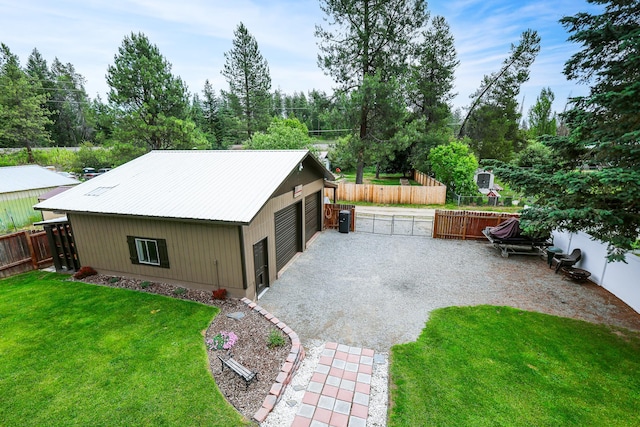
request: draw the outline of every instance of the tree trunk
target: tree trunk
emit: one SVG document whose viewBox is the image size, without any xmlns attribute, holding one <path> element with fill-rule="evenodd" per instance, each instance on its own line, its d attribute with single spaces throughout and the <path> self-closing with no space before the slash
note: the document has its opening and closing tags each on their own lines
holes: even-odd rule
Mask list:
<svg viewBox="0 0 640 427">
<path fill-rule="evenodd" d="M 28 159 L 27 160 L 29 164 L 34 164 L 36 163 L 32 150 L 31 146 L 29 142 L 30 141 L 25 141 L 25 147 L 26 145 Z"/>
<path fill-rule="evenodd" d="M 366 96 L 361 109 L 360 124 L 359 142 L 359 147 L 357 153 L 357 163 L 356 180 L 356 184 L 363 184 L 363 174 L 365 154 L 365 148 L 367 132 L 367 121 L 368 111 L 367 100 Z"/>
<path fill-rule="evenodd" d="M 357 162 L 356 175 L 356 184 L 362 184 L 363 182 L 363 177 L 364 161 L 363 156 L 364 158 L 364 153 L 361 149 L 358 153 L 357 158 L 358 158 Z"/>
<path fill-rule="evenodd" d="M 380 178 L 380 165 L 378 162 L 376 165 L 376 169 L 375 178 L 378 179 Z"/>
</svg>

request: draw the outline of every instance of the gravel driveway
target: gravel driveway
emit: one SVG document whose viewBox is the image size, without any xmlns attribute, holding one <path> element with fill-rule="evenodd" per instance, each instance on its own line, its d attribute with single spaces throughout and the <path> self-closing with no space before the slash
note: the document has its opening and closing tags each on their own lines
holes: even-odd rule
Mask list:
<svg viewBox="0 0 640 427">
<path fill-rule="evenodd" d="M 299 334 L 304 344 L 330 341 L 387 352 L 392 345 L 416 340 L 433 310 L 439 307 L 484 304 L 505 305 L 557 315 L 610 324 L 640 330 L 640 316 L 605 290 L 593 284 L 576 284 L 553 272 L 539 256 L 513 256 L 503 259 L 497 250 L 487 242 L 432 239 L 423 237 L 392 236 L 357 233 L 343 234 L 330 230 L 318 235 L 307 250 L 295 260 L 259 301 L 260 305 L 283 321 Z"/>
</svg>

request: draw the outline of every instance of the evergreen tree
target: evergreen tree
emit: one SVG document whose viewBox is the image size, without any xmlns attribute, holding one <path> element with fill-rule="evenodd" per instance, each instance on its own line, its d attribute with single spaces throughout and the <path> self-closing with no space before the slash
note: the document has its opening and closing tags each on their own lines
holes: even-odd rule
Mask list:
<svg viewBox="0 0 640 427">
<path fill-rule="evenodd" d="M 433 17 L 430 25 L 422 34 L 423 40 L 415 46 L 407 87 L 408 106 L 413 112 L 412 123 L 408 124 L 403 131 L 407 136 L 411 135 L 412 142 L 403 155 L 406 164 L 402 166 L 402 170 L 410 170 L 413 166 L 424 172 L 431 172 L 428 156 L 431 149 L 438 145 L 448 143 L 452 135 L 449 129 L 452 115 L 449 103 L 454 96 L 453 87 L 455 70 L 459 64 L 453 38 L 446 20 L 440 16 Z"/>
<path fill-rule="evenodd" d="M 385 98 L 375 92 L 386 93 L 406 76 L 408 48 L 415 40 L 427 17 L 424 1 L 418 0 L 391 0 L 383 2 L 375 0 L 322 0 L 320 6 L 326 16 L 327 27 L 316 26 L 316 32 L 321 52 L 318 58 L 319 66 L 335 80 L 340 90 L 350 96 L 351 101 L 349 105 L 353 110 L 347 114 L 355 119 L 352 123 L 356 134 L 352 139 L 351 147 L 356 163 L 356 183 L 363 183 L 363 171 L 370 150 L 373 144 L 385 143 L 395 132 L 390 128 L 397 125 L 377 114 L 376 109 L 381 110 L 387 108 L 375 103 L 386 103 Z"/>
<path fill-rule="evenodd" d="M 543 135 L 549 135 L 553 136 L 557 134 L 556 114 L 552 110 L 552 105 L 555 97 L 550 88 L 543 88 L 535 103 L 531 108 L 529 112 L 529 134 L 533 139 Z"/>
<path fill-rule="evenodd" d="M 279 118 L 285 117 L 284 100 L 286 95 L 285 95 L 278 89 L 274 91 L 272 96 L 271 107 L 271 116 Z"/>
<path fill-rule="evenodd" d="M 521 85 L 529 79 L 529 69 L 536 57 L 540 49 L 540 38 L 536 31 L 528 30 L 522 33 L 519 44 L 511 46 L 511 54 L 506 58 L 500 71 L 484 77 L 480 87 L 471 97 L 474 99 L 460 128 L 459 137 L 466 135 L 472 139 L 472 147 L 479 158 L 491 158 L 505 160 L 509 160 L 515 149 L 523 148 L 525 140 L 519 129 L 520 117 L 517 99 Z"/>
<path fill-rule="evenodd" d="M 172 75 L 170 63 L 161 55 L 157 46 L 150 43 L 149 39 L 142 33 L 136 34 L 125 36 L 122 44 L 114 58 L 114 65 L 109 66 L 107 72 L 107 82 L 109 86 L 109 101 L 115 105 L 119 114 L 116 129 L 117 139 L 121 141 L 132 141 L 135 145 L 151 149 L 192 148 L 196 142 L 195 124 L 187 118 L 189 99 L 186 87 L 181 79 Z"/>
<path fill-rule="evenodd" d="M 98 145 L 106 145 L 112 143 L 113 141 L 116 124 L 116 110 L 110 105 L 102 101 L 101 97 L 99 95 L 91 101 L 89 108 L 89 114 L 91 123 L 93 123 L 93 132 L 94 130 L 93 141 Z"/>
<path fill-rule="evenodd" d="M 427 124 L 440 125 L 447 122 L 451 114 L 449 103 L 455 95 L 452 91 L 455 70 L 459 64 L 455 47 L 453 36 L 445 19 L 439 15 L 431 19 L 431 24 L 427 30 L 423 31 L 423 40 L 415 46 L 414 61 L 410 68 L 408 91 L 408 105 L 413 110 L 417 117 L 425 117 Z"/>
<path fill-rule="evenodd" d="M 311 133 L 317 136 L 321 136 L 324 134 L 318 131 L 335 130 L 329 128 L 329 123 L 325 120 L 328 114 L 333 105 L 331 99 L 323 92 L 314 89 L 309 92 L 310 116 L 307 126 Z"/>
<path fill-rule="evenodd" d="M 51 122 L 48 118 L 48 111 L 43 106 L 46 102 L 46 96 L 43 92 L 39 81 L 30 78 L 20 67 L 18 57 L 11 52 L 8 46 L 3 43 L 0 46 L 0 146 L 9 147 L 26 147 L 29 163 L 35 163 L 31 146 L 47 144 L 51 139 L 45 127 Z"/>
<path fill-rule="evenodd" d="M 235 31 L 232 49 L 224 54 L 225 62 L 222 72 L 229 85 L 229 92 L 225 93 L 231 107 L 244 126 L 247 138 L 250 139 L 255 131 L 265 130 L 269 123 L 271 79 L 267 62 L 260 53 L 257 42 L 241 22 Z"/>
<path fill-rule="evenodd" d="M 63 64 L 56 57 L 51 66 L 50 74 L 53 81 L 53 89 L 49 97 L 51 108 L 53 124 L 51 129 L 53 142 L 58 146 L 78 146 L 83 142 L 93 139 L 94 129 L 91 120 L 89 100 L 84 88 L 85 78 L 76 72 L 74 67 L 71 63 Z"/>
<path fill-rule="evenodd" d="M 570 132 L 569 136 L 548 138 L 544 142 L 552 151 L 555 162 L 543 168 L 523 169 L 503 164 L 495 171 L 516 189 L 537 197 L 537 202 L 522 214 L 522 225 L 532 233 L 546 233 L 554 229 L 585 232 L 609 245 L 608 260 L 623 260 L 626 252 L 637 244 L 640 224 L 640 110 L 640 62 L 637 57 L 640 50 L 640 2 L 624 0 L 587 0 L 591 3 L 605 6 L 600 14 L 583 13 L 563 18 L 560 22 L 572 33 L 569 40 L 581 44 L 582 48 L 566 62 L 564 72 L 568 78 L 590 84 L 589 95 L 574 98 L 570 109 L 563 115 Z M 600 170 L 583 171 L 579 166 L 596 161 Z"/>
<path fill-rule="evenodd" d="M 223 125 L 222 112 L 222 104 L 221 99 L 217 96 L 215 91 L 209 81 L 210 80 L 206 80 L 203 92 L 202 107 L 204 120 L 203 127 L 205 134 L 210 135 L 210 140 L 214 149 L 223 149 L 227 147 L 229 139 L 226 135 Z"/>
</svg>

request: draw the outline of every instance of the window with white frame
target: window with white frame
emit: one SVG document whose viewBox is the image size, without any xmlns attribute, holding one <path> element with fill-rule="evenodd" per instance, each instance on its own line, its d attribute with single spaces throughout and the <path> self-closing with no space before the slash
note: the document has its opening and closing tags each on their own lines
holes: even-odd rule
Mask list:
<svg viewBox="0 0 640 427">
<path fill-rule="evenodd" d="M 155 240 L 136 238 L 135 240 L 138 259 L 141 264 L 160 265 L 158 250 L 157 241 Z"/>
<path fill-rule="evenodd" d="M 151 266 L 155 266 L 163 268 L 170 268 L 169 264 L 167 244 L 165 239 L 131 236 L 127 236 L 127 240 L 129 248 L 130 257 L 132 264 L 142 264 Z"/>
</svg>

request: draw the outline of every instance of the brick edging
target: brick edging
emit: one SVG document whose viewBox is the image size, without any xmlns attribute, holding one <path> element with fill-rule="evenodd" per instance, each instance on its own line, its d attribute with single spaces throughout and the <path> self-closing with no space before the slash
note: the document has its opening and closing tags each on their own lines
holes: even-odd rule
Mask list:
<svg viewBox="0 0 640 427">
<path fill-rule="evenodd" d="M 248 307 L 262 315 L 277 327 L 291 339 L 291 350 L 280 370 L 275 382 L 272 386 L 260 409 L 253 416 L 254 420 L 260 423 L 264 421 L 268 415 L 283 396 L 286 387 L 290 382 L 305 356 L 304 348 L 302 346 L 298 335 L 284 323 L 261 307 L 247 298 L 243 298 L 240 300 L 248 306 Z"/>
</svg>

